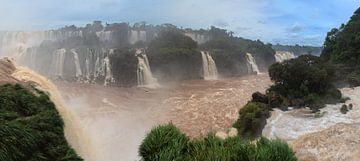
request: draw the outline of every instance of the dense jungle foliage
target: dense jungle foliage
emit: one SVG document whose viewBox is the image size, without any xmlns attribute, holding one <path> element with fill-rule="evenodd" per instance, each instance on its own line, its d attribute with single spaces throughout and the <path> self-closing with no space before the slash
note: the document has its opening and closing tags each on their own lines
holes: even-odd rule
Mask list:
<svg viewBox="0 0 360 161">
<path fill-rule="evenodd" d="M 324 49 L 320 57 L 325 61 L 333 63 L 337 65 L 337 79 L 342 80 L 345 78 L 351 85 L 356 86 L 360 86 L 360 9 L 359 7 L 346 25 L 342 24 L 340 28 L 335 28 L 328 32 L 325 41 L 324 45 Z"/>
<path fill-rule="evenodd" d="M 143 161 L 163 161 L 167 160 L 178 161 L 295 161 L 297 160 L 293 152 L 286 143 L 278 140 L 269 140 L 265 138 L 261 138 L 253 144 L 238 137 L 239 136 L 226 138 L 225 140 L 218 138 L 213 134 L 209 134 L 206 138 L 191 140 L 172 124 L 167 124 L 165 125 L 161 125 L 152 129 L 147 135 L 140 146 L 139 153 Z"/>
<path fill-rule="evenodd" d="M 173 80 L 196 79 L 201 77 L 202 62 L 200 53 L 197 49 L 197 43 L 177 30 L 167 30 L 161 32 L 159 36 L 150 43 L 148 49 L 147 56 L 149 60 L 151 69 L 156 78 L 160 78 L 160 81 Z"/>
<path fill-rule="evenodd" d="M 50 161 L 80 161 L 82 160 L 68 144 L 64 136 L 63 122 L 56 109 L 54 104 L 50 100 L 47 94 L 41 91 L 34 89 L 35 94 L 20 85 L 12 85 L 8 84 L 0 86 L 0 161 Z"/>
</svg>

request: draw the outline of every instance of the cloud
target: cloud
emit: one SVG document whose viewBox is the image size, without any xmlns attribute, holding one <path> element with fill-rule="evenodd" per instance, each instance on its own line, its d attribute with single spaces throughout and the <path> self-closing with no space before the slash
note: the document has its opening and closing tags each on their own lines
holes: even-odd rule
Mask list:
<svg viewBox="0 0 360 161">
<path fill-rule="evenodd" d="M 360 3 L 352 0 L 320 0 L 316 1 L 308 0 L 195 0 L 96 0 L 37 0 L 29 2 L 28 0 L 1 0 L 0 11 L 0 30 L 37 30 L 58 28 L 60 26 L 75 24 L 76 25 L 84 25 L 95 20 L 101 20 L 104 22 L 128 22 L 132 23 L 140 21 L 144 21 L 154 24 L 171 23 L 178 26 L 194 28 L 207 28 L 213 25 L 233 31 L 239 36 L 251 39 L 259 39 L 265 42 L 295 43 L 299 43 L 309 41 L 315 44 L 321 45 L 328 30 L 341 24 L 346 22 Z M 301 35 L 315 35 L 317 34 L 321 36 L 317 38 L 309 38 Z"/>
<path fill-rule="evenodd" d="M 294 24 L 294 25 L 288 28 L 287 29 L 288 32 L 293 33 L 299 33 L 303 31 L 304 31 L 305 27 L 304 26 L 297 23 Z"/>
</svg>

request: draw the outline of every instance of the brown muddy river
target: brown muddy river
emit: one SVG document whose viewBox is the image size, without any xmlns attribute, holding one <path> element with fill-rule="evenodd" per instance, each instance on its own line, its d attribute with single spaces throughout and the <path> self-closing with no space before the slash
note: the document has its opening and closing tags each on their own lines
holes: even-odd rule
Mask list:
<svg viewBox="0 0 360 161">
<path fill-rule="evenodd" d="M 145 135 L 152 127 L 162 123 L 172 122 L 184 132 L 191 137 L 197 137 L 208 134 L 208 132 L 222 130 L 231 127 L 232 123 L 238 118 L 238 110 L 250 99 L 253 92 L 259 91 L 263 92 L 271 83 L 267 74 L 260 74 L 249 76 L 223 79 L 210 81 L 202 80 L 194 80 L 168 84 L 157 89 L 135 88 L 106 87 L 98 85 L 89 84 L 67 83 L 57 83 L 58 88 L 64 100 L 66 107 L 73 110 L 80 120 L 80 124 L 87 136 L 86 137 L 92 143 L 87 143 L 88 149 L 94 149 L 91 153 L 84 151 L 79 153 L 85 160 L 106 161 L 130 160 L 137 160 L 138 147 Z"/>
</svg>

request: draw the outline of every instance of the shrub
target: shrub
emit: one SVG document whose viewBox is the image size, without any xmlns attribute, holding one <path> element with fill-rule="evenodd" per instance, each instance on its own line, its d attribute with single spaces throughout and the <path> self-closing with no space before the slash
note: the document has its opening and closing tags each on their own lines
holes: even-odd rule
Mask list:
<svg viewBox="0 0 360 161">
<path fill-rule="evenodd" d="M 160 126 L 153 128 L 143 141 L 140 147 L 139 152 L 140 156 L 142 157 L 144 161 L 153 161 L 158 160 L 160 161 L 165 160 L 180 161 L 184 160 L 186 151 L 186 147 L 189 140 L 189 138 L 178 129 L 174 125 L 170 123 L 170 124 Z"/>
<path fill-rule="evenodd" d="M 24 88 L 20 85 L 8 85 L 10 84 L 0 86 L 0 161 L 13 161 L 32 160 L 36 161 L 49 160 L 57 160 L 78 161 L 82 160 L 67 143 L 64 136 L 63 127 L 63 122 L 55 108 L 55 105 L 51 102 L 49 98 L 45 93 L 35 89 L 31 90 L 36 94 L 31 93 L 28 89 Z"/>
<path fill-rule="evenodd" d="M 233 137 L 229 137 L 224 140 L 217 138 L 214 134 L 210 133 L 207 137 L 190 141 L 188 140 L 186 136 L 179 131 L 175 126 L 171 124 L 159 126 L 151 130 L 144 140 L 140 148 L 140 155 L 142 160 L 161 161 L 175 160 L 194 161 L 295 161 L 296 159 L 293 152 L 286 143 L 277 140 L 271 141 L 265 138 L 262 138 L 256 142 L 256 145 L 244 141 L 239 136 Z"/>
<path fill-rule="evenodd" d="M 351 73 L 347 76 L 347 80 L 351 86 L 359 86 L 360 84 L 360 71 L 356 71 Z"/>
<path fill-rule="evenodd" d="M 345 114 L 349 111 L 347 105 L 346 106 L 345 104 L 341 106 L 340 111 L 342 114 Z"/>
<path fill-rule="evenodd" d="M 266 123 L 266 119 L 269 115 L 269 112 L 265 104 L 260 103 L 256 102 L 250 102 L 244 106 L 239 112 L 239 117 L 237 121 L 235 122 L 233 126 L 238 129 L 239 135 L 240 135 L 247 138 L 254 138 L 259 135 L 261 134 L 262 129 Z"/>
<path fill-rule="evenodd" d="M 271 78 L 275 83 L 273 86 L 271 86 L 268 93 L 274 93 L 278 94 L 287 99 L 291 106 L 296 107 L 302 107 L 306 106 L 310 107 L 313 111 L 317 111 L 319 108 L 324 107 L 324 103 L 336 103 L 340 101 L 341 97 L 341 92 L 332 84 L 332 80 L 334 76 L 334 71 L 333 67 L 329 64 L 322 61 L 319 57 L 308 55 L 303 55 L 297 58 L 289 60 L 281 63 L 276 63 L 272 65 L 269 69 L 269 74 Z"/>
<path fill-rule="evenodd" d="M 297 160 L 295 156 L 293 151 L 291 149 L 285 142 L 278 140 L 269 140 L 263 137 L 262 137 L 257 141 L 256 146 L 255 153 L 253 157 L 253 161 L 295 161 Z"/>
<path fill-rule="evenodd" d="M 191 161 L 232 161 L 234 160 L 249 161 L 248 154 L 248 144 L 247 144 L 238 137 L 230 137 L 224 140 L 222 140 L 218 138 L 213 134 L 209 134 L 206 138 L 202 139 L 195 140 L 189 143 L 188 150 L 188 155 L 186 160 Z"/>
</svg>

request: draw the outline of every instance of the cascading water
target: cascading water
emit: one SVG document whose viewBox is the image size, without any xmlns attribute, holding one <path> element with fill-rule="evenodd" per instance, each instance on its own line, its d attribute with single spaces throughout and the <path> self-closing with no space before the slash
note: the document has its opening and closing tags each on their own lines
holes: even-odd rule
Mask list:
<svg viewBox="0 0 360 161">
<path fill-rule="evenodd" d="M 41 90 L 48 92 L 50 98 L 56 106 L 56 108 L 64 121 L 65 127 L 64 125 L 64 130 L 65 136 L 67 140 L 70 144 L 76 151 L 76 152 L 86 160 L 90 160 L 92 161 L 96 159 L 97 151 L 91 139 L 90 140 L 91 136 L 87 134 L 87 129 L 85 129 L 80 118 L 76 114 L 71 108 L 67 108 L 65 107 L 60 94 L 57 89 L 57 88 L 54 84 L 44 77 L 26 68 L 22 67 L 16 67 L 16 72 L 12 73 L 12 77 L 13 77 L 20 81 L 26 82 L 30 82 L 35 85 L 35 87 Z"/>
<path fill-rule="evenodd" d="M 90 63 L 88 58 L 85 58 L 85 64 L 86 78 L 88 80 L 90 80 L 90 72 L 91 74 L 90 67 Z"/>
<path fill-rule="evenodd" d="M 283 61 L 295 58 L 295 57 L 294 53 L 286 51 L 276 51 L 276 54 L 274 55 L 276 60 L 276 62 L 283 62 Z"/>
<path fill-rule="evenodd" d="M 96 32 L 96 34 L 100 41 L 104 42 L 109 41 L 113 40 L 112 39 L 112 31 L 98 31 L 100 32 Z"/>
<path fill-rule="evenodd" d="M 138 59 L 138 66 L 137 73 L 138 85 L 139 87 L 143 87 L 154 88 L 159 87 L 159 85 L 157 82 L 156 78 L 153 77 L 150 67 L 148 59 L 146 55 L 143 50 L 144 49 L 136 49 L 136 55 Z"/>
<path fill-rule="evenodd" d="M 129 35 L 129 43 L 131 44 L 135 44 L 137 42 L 142 41 L 146 42 L 147 38 L 146 40 L 146 31 L 136 30 L 130 30 Z"/>
<path fill-rule="evenodd" d="M 218 79 L 218 73 L 217 68 L 215 62 L 211 56 L 210 53 L 203 51 L 201 51 L 202 56 L 203 68 L 203 76 L 205 80 L 214 80 Z"/>
<path fill-rule="evenodd" d="M 109 84 L 110 82 L 114 82 L 114 79 L 112 75 L 110 62 L 109 55 L 106 55 L 105 59 L 104 57 L 104 61 L 105 77 L 104 84 L 105 86 Z M 111 49 L 109 53 L 109 54 L 113 54 L 113 49 Z"/>
<path fill-rule="evenodd" d="M 83 75 L 81 69 L 79 58 L 78 54 L 75 49 L 71 49 L 72 54 L 73 52 L 74 60 L 76 75 L 76 77 L 79 78 Z"/>
<path fill-rule="evenodd" d="M 186 32 L 185 35 L 186 36 L 190 37 L 192 39 L 198 43 L 199 44 L 203 44 L 207 42 L 208 40 L 209 42 L 209 37 L 205 35 L 199 34 L 198 33 Z"/>
<path fill-rule="evenodd" d="M 248 73 L 253 73 L 260 74 L 260 72 L 256 63 L 256 61 L 254 57 L 253 58 L 252 54 L 248 53 L 246 53 L 246 57 L 248 68 Z"/>
<path fill-rule="evenodd" d="M 62 48 L 55 51 L 54 52 L 52 56 L 52 59 L 53 69 L 51 69 L 49 75 L 53 74 L 53 76 L 52 77 L 56 79 L 57 78 L 62 78 L 64 73 L 63 73 L 65 57 L 66 49 Z"/>
</svg>

